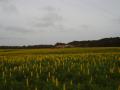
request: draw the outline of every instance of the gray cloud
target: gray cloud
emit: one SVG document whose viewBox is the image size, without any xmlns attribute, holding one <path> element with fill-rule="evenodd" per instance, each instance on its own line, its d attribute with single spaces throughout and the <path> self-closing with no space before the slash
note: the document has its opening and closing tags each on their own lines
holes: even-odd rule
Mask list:
<svg viewBox="0 0 120 90">
<path fill-rule="evenodd" d="M 79 26 L 83 29 L 89 29 L 90 26 L 86 24 L 83 24 Z"/>
<path fill-rule="evenodd" d="M 0 2 L 4 3 L 2 2 L 8 2 L 10 0 L 0 0 Z"/>
<path fill-rule="evenodd" d="M 15 39 L 21 39 L 23 38 L 13 37 L 0 37 L 0 40 L 4 40 Z"/>
<path fill-rule="evenodd" d="M 24 42 L 24 46 L 26 43 L 26 46 L 29 42 L 29 40 L 21 37 L 11 37 L 5 36 L 7 37 L 0 37 L 0 42 L 1 44 L 0 45 L 8 45 L 6 46 L 11 45 L 11 46 L 18 45 L 23 45 Z"/>
<path fill-rule="evenodd" d="M 50 6 L 44 8 L 43 9 L 45 13 L 43 17 L 38 18 L 33 21 L 33 26 L 39 28 L 52 28 L 61 27 L 62 26 L 63 28 L 62 24 L 64 19 L 63 18 L 60 14 L 58 14 L 57 10 L 58 9 Z"/>
<path fill-rule="evenodd" d="M 41 8 L 45 11 L 52 12 L 56 12 L 61 11 L 59 10 L 61 9 L 57 8 L 51 6 L 47 6 L 43 8 Z"/>
<path fill-rule="evenodd" d="M 18 13 L 18 10 L 16 6 L 13 2 L 13 0 L 0 0 L 0 10 L 1 8 L 2 12 L 7 13 Z"/>
<path fill-rule="evenodd" d="M 27 33 L 33 31 L 24 27 L 21 27 L 17 26 L 19 27 L 15 26 L 8 26 L 0 25 L 0 29 L 3 30 L 12 32 L 23 33 Z"/>
<path fill-rule="evenodd" d="M 120 17 L 118 18 L 111 20 L 116 24 L 120 24 Z"/>
</svg>

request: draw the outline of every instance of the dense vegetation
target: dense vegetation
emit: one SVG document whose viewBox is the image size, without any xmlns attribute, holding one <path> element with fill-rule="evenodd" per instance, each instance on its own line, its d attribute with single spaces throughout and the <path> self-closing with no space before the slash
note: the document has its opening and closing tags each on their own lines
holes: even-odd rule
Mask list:
<svg viewBox="0 0 120 90">
<path fill-rule="evenodd" d="M 0 52 L 0 90 L 52 90 L 120 90 L 120 48 L 69 48 L 65 49 L 30 49 L 26 50 L 22 49 L 15 49 L 17 50 L 11 49 L 7 50 L 1 49 Z"/>
<path fill-rule="evenodd" d="M 84 41 L 74 41 L 67 44 L 69 44 L 74 46 L 75 47 L 120 47 L 120 37 L 115 37 L 117 38 L 106 38 L 98 40 L 94 40 Z"/>
</svg>

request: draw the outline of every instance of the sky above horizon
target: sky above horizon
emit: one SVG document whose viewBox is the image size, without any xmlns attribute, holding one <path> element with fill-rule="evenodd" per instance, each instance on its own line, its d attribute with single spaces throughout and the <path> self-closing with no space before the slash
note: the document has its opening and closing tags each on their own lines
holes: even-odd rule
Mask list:
<svg viewBox="0 0 120 90">
<path fill-rule="evenodd" d="M 24 45 L 45 44 L 54 44 L 57 42 L 67 42 L 65 43 L 76 40 L 82 41 L 80 40 L 94 40 L 109 37 L 119 37 L 120 35 L 120 10 L 119 12 L 120 6 L 120 0 L 0 0 L 0 45 Z"/>
</svg>

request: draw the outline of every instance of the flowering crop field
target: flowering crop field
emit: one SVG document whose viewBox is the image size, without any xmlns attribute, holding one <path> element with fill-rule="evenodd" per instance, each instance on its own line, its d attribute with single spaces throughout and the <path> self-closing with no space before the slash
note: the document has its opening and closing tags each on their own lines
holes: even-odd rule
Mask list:
<svg viewBox="0 0 120 90">
<path fill-rule="evenodd" d="M 0 52 L 0 90 L 120 90 L 120 48 L 63 48 L 59 49 L 1 49 Z"/>
</svg>

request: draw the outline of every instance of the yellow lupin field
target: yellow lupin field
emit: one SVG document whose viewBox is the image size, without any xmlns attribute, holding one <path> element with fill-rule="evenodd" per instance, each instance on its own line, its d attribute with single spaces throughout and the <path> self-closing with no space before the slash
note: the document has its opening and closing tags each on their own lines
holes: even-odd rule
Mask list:
<svg viewBox="0 0 120 90">
<path fill-rule="evenodd" d="M 85 52 L 83 49 L 75 48 L 72 48 L 68 49 L 57 49 L 53 50 L 51 49 L 47 50 L 45 49 L 33 50 L 29 50 L 30 52 L 24 49 L 23 54 L 21 49 L 20 51 L 16 50 L 11 52 L 5 52 L 1 51 L 0 54 L 0 90 L 51 90 L 119 90 L 120 80 L 120 52 L 116 49 L 120 49 L 118 48 L 110 48 L 106 49 L 102 48 L 85 48 Z M 89 53 L 85 53 L 88 49 Z M 105 49 L 105 52 L 101 51 Z M 15 54 L 17 53 L 15 52 L 20 53 L 20 54 Z"/>
</svg>

